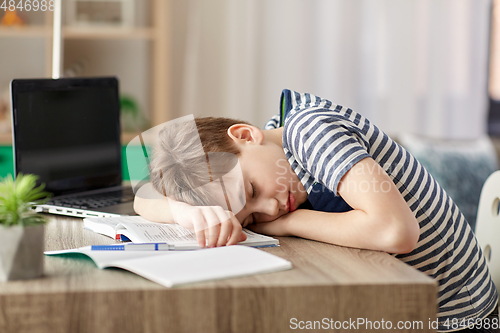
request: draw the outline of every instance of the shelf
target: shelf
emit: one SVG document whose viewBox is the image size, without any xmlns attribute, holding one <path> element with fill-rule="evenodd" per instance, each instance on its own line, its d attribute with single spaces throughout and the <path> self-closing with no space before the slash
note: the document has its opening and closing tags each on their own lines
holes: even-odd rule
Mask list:
<svg viewBox="0 0 500 333">
<path fill-rule="evenodd" d="M 3 145 L 11 145 L 12 143 L 12 133 L 8 132 L 10 133 L 0 133 L 0 146 Z"/>
<path fill-rule="evenodd" d="M 10 133 L 0 133 L 0 146 L 8 146 L 12 145 L 12 134 Z M 122 133 L 121 138 L 122 145 L 126 145 L 134 138 L 139 134 L 139 132 L 135 133 L 131 133 L 130 132 L 126 133 Z"/>
<path fill-rule="evenodd" d="M 133 133 L 131 132 L 121 133 L 121 139 L 122 145 L 126 145 L 133 139 L 138 135 L 141 133 L 139 132 L 135 132 Z"/>
<path fill-rule="evenodd" d="M 133 28 L 111 27 L 63 27 L 62 34 L 65 39 L 146 39 L 146 40 L 155 38 L 154 30 L 150 28 Z"/>
<path fill-rule="evenodd" d="M 170 81 L 170 56 L 171 34 L 169 22 L 170 12 L 170 1 L 166 0 L 135 1 L 137 9 L 136 26 L 131 27 L 103 25 L 63 25 L 61 30 L 63 40 L 61 54 L 63 69 L 77 65 L 88 60 L 83 69 L 79 68 L 78 76 L 93 76 L 116 75 L 120 77 L 120 86 L 137 100 L 142 110 L 149 110 L 145 115 L 153 126 L 170 120 L 169 103 Z M 53 24 L 54 18 L 53 12 L 30 13 L 26 18 L 27 25 L 14 27 L 0 26 L 0 43 L 5 49 L 0 52 L 0 61 L 6 65 L 0 68 L 0 85 L 7 86 L 11 79 L 18 77 L 52 77 Z M 11 133 L 0 133 L 0 146 L 8 146 L 12 144 Z M 127 144 L 139 133 L 124 133 L 121 139 L 123 144 Z M 63 18 L 63 22 L 69 22 Z"/>
<path fill-rule="evenodd" d="M 64 27 L 62 33 L 64 38 L 69 39 L 144 39 L 148 40 L 155 38 L 155 33 L 153 29 L 149 28 L 132 28 L 110 27 Z M 0 27 L 0 37 L 23 37 L 27 38 L 38 37 L 51 37 L 52 29 L 45 26 L 19 26 L 17 27 Z"/>
<path fill-rule="evenodd" d="M 52 33 L 51 29 L 44 26 L 22 26 L 10 27 L 0 26 L 0 37 L 23 37 L 27 38 L 38 37 L 49 37 Z"/>
</svg>

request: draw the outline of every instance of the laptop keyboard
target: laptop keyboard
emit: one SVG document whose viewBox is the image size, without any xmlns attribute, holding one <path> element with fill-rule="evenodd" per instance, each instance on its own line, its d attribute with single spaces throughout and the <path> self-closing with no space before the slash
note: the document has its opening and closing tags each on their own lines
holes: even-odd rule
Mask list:
<svg viewBox="0 0 500 333">
<path fill-rule="evenodd" d="M 110 206 L 122 203 L 130 202 L 134 200 L 134 194 L 131 188 L 125 188 L 127 189 L 113 191 L 100 194 L 85 195 L 72 197 L 69 198 L 53 199 L 47 202 L 47 204 L 51 205 L 81 209 L 93 209 Z"/>
</svg>

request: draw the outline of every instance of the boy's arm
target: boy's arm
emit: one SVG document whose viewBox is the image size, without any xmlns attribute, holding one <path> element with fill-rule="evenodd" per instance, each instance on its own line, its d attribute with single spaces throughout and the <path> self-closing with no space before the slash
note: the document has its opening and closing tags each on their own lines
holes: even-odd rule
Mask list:
<svg viewBox="0 0 500 333">
<path fill-rule="evenodd" d="M 283 216 L 274 221 L 266 223 L 258 223 L 250 228 L 254 231 L 273 235 L 294 236 L 350 247 L 377 250 L 392 253 L 409 253 L 414 249 L 418 241 L 420 232 L 418 222 L 392 180 L 382 168 L 371 158 L 365 158 L 356 164 L 344 175 L 338 188 L 338 193 L 354 210 L 343 213 L 330 213 L 307 210 L 298 210 Z"/>
<path fill-rule="evenodd" d="M 228 211 L 224 211 L 222 207 L 214 206 L 194 206 L 162 196 L 155 191 L 150 183 L 142 186 L 136 194 L 134 201 L 134 209 L 136 213 L 149 220 L 154 222 L 169 223 L 177 223 L 188 229 L 194 231 L 200 247 L 210 247 L 228 245 L 233 245 L 245 240 L 246 236 L 242 231 L 242 227 L 235 215 Z"/>
<path fill-rule="evenodd" d="M 171 210 L 169 202 L 167 198 L 157 193 L 152 187 L 151 183 L 147 183 L 140 188 L 137 192 L 134 199 L 134 209 L 136 213 L 140 215 L 146 219 L 154 222 L 169 223 L 175 223 L 174 219 L 171 213 Z"/>
</svg>

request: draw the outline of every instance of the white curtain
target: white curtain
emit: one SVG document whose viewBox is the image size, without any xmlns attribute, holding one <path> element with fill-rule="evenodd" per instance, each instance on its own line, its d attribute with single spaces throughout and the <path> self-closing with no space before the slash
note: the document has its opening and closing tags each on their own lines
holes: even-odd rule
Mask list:
<svg viewBox="0 0 500 333">
<path fill-rule="evenodd" d="M 281 90 L 285 88 L 312 93 L 353 109 L 362 114 L 389 134 L 394 136 L 406 132 L 439 138 L 471 139 L 486 133 L 489 30 L 491 0 L 172 0 L 172 24 L 173 34 L 172 77 L 173 83 L 172 118 L 192 113 L 198 116 L 224 116 L 247 120 L 260 127 L 273 115 L 277 113 Z"/>
</svg>

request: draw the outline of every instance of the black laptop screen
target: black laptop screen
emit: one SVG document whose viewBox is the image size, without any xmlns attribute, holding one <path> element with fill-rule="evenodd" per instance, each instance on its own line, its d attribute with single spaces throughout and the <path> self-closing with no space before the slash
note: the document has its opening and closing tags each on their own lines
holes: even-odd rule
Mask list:
<svg viewBox="0 0 500 333">
<path fill-rule="evenodd" d="M 31 173 L 38 175 L 48 190 L 57 195 L 113 186 L 121 184 L 121 158 L 118 91 L 115 79 L 65 79 L 61 80 L 40 80 L 32 85 L 22 80 L 13 81 L 13 92 L 16 172 Z M 49 81 L 48 87 L 41 81 Z"/>
</svg>

